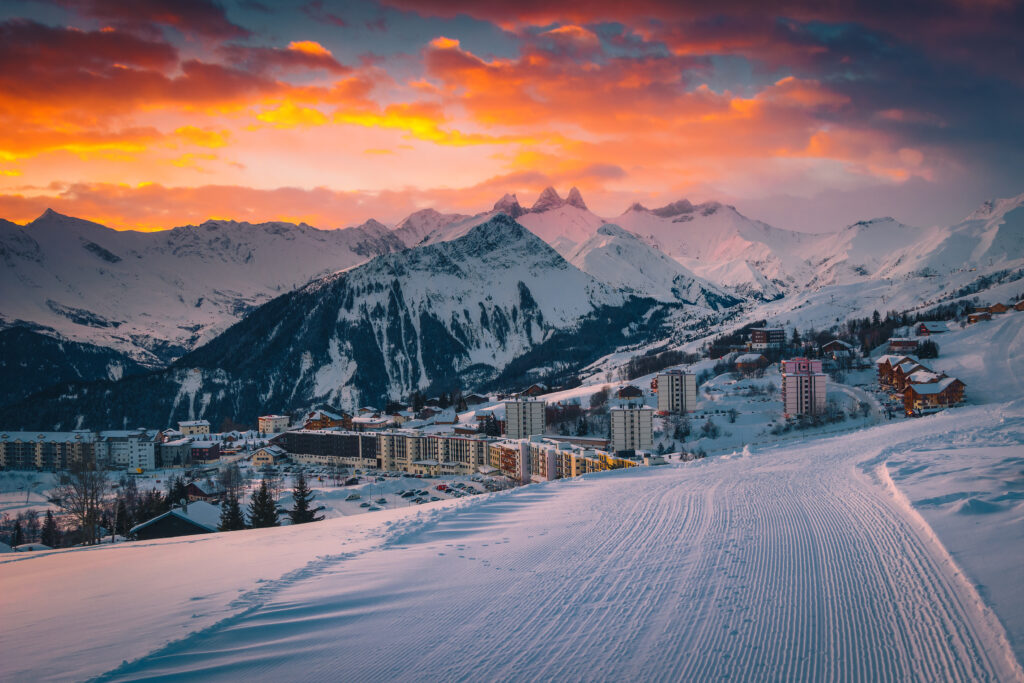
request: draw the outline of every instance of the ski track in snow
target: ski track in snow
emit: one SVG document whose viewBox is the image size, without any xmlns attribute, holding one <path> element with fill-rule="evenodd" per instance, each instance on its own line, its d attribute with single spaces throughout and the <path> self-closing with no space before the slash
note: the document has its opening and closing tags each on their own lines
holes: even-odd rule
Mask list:
<svg viewBox="0 0 1024 683">
<path fill-rule="evenodd" d="M 240 612 L 101 676 L 100 680 L 202 679 L 313 680 L 331 679 L 558 680 L 1024 680 L 1001 625 L 921 518 L 888 478 L 883 462 L 894 453 L 928 443 L 977 443 L 1001 419 L 973 408 L 970 423 L 963 414 L 901 423 L 857 434 L 674 467 L 630 470 L 533 486 L 473 500 L 393 523 L 383 543 L 363 552 L 322 557 L 239 600 Z"/>
</svg>

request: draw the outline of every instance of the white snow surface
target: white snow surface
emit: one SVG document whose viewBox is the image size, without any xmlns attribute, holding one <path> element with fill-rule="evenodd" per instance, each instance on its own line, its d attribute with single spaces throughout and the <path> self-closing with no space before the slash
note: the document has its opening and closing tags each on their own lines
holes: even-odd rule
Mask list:
<svg viewBox="0 0 1024 683">
<path fill-rule="evenodd" d="M 565 259 L 581 270 L 618 289 L 632 290 L 643 296 L 649 296 L 662 301 L 683 302 L 717 309 L 719 305 L 715 300 L 732 298 L 728 292 L 701 278 L 664 253 L 644 242 L 637 235 L 613 224 L 602 225 L 591 237 L 568 252 Z"/>
<path fill-rule="evenodd" d="M 1024 426 L 1024 402 L 1018 401 L 894 423 L 837 438 L 816 439 L 673 466 L 616 471 L 414 508 L 335 519 L 303 527 L 238 532 L 1 558 L 0 577 L 19 590 L 0 593 L 0 610 L 5 616 L 0 651 L 0 672 L 5 680 L 199 678 L 204 680 L 441 679 L 595 679 L 947 680 L 1024 680 L 1018 660 L 1023 633 L 1005 630 L 998 617 L 1024 611 L 1018 573 L 979 577 L 992 557 L 1007 566 L 1022 555 L 1020 542 L 974 544 L 974 563 L 961 566 L 905 495 L 886 463 L 943 453 L 934 466 L 975 456 L 978 448 L 1008 449 L 1018 457 Z M 1003 512 L 1019 516 L 1024 502 L 1007 500 Z M 981 471 L 989 459 L 969 479 L 985 487 Z"/>
</svg>

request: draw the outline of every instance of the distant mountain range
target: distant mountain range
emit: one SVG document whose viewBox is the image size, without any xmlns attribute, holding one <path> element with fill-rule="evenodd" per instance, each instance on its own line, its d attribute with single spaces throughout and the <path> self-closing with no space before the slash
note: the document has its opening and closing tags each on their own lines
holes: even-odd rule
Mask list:
<svg viewBox="0 0 1024 683">
<path fill-rule="evenodd" d="M 727 204 L 680 201 L 651 210 L 636 203 L 613 220 L 595 216 L 574 187 L 565 199 L 549 187 L 528 210 L 512 195 L 503 196 L 489 211 L 473 216 L 420 210 L 391 228 L 372 220 L 353 228 L 323 231 L 304 224 L 213 221 L 156 233 L 121 232 L 49 211 L 24 227 L 1 220 L 0 327 L 7 329 L 4 364 L 0 365 L 0 380 L 18 383 L 0 401 L 13 403 L 5 413 L 20 424 L 69 426 L 80 419 L 102 426 L 121 413 L 159 422 L 173 417 L 246 416 L 245 410 L 283 410 L 319 399 L 346 406 L 404 396 L 413 389 L 441 389 L 451 382 L 470 389 L 570 371 L 623 344 L 668 338 L 667 320 L 715 319 L 739 305 L 771 315 L 806 306 L 815 291 L 842 292 L 842 311 L 854 311 L 868 295 L 892 300 L 902 290 L 915 301 L 947 299 L 966 283 L 1013 280 L 1024 266 L 1024 196 L 990 202 L 954 226 L 917 228 L 886 218 L 862 221 L 835 233 L 810 234 L 780 229 L 746 217 Z M 38 421 L 17 401 L 51 386 L 50 397 L 36 402 Z M 553 340 L 577 352 L 562 360 L 548 354 Z M 102 387 L 105 405 L 89 407 Z M 97 382 L 67 391 L 68 381 Z M 597 331 L 597 321 L 622 326 Z"/>
</svg>

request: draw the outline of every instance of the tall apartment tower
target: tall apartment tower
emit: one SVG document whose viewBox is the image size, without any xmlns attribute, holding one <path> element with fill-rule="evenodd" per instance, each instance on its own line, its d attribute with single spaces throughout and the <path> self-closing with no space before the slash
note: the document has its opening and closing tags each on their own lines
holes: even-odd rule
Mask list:
<svg viewBox="0 0 1024 683">
<path fill-rule="evenodd" d="M 697 384 L 695 375 L 676 370 L 657 375 L 658 411 L 662 412 L 679 413 L 692 412 L 696 410 L 697 398 Z"/>
<path fill-rule="evenodd" d="M 822 361 L 800 357 L 789 360 L 781 361 L 782 397 L 785 416 L 815 415 L 824 413 L 826 406 L 826 388 L 827 376 L 822 371 Z"/>
<path fill-rule="evenodd" d="M 527 438 L 532 435 L 543 434 L 545 430 L 545 417 L 546 401 L 530 399 L 516 399 L 505 402 L 506 414 L 506 437 L 512 439 L 518 439 Z"/>
<path fill-rule="evenodd" d="M 653 408 L 643 406 L 641 407 L 615 407 L 610 410 L 611 434 L 612 450 L 616 452 L 630 450 L 650 450 L 653 446 Z"/>
</svg>

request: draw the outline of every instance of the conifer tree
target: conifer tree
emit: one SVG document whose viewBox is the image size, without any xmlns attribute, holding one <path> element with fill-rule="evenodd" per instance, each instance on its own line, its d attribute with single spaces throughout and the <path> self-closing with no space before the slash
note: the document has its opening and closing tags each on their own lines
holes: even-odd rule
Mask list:
<svg viewBox="0 0 1024 683">
<path fill-rule="evenodd" d="M 266 479 L 263 479 L 258 490 L 253 496 L 249 506 L 249 518 L 251 527 L 256 528 L 274 527 L 279 525 L 277 508 L 276 503 L 271 494 Z"/>
<path fill-rule="evenodd" d="M 304 473 L 300 471 L 295 483 L 293 490 L 294 507 L 287 512 L 293 524 L 300 524 L 323 520 L 324 516 L 317 516 L 316 513 L 323 509 L 323 506 L 315 508 L 310 508 L 314 498 L 314 495 L 308 485 Z"/>
<path fill-rule="evenodd" d="M 10 546 L 15 547 L 21 545 L 25 542 L 24 536 L 20 520 L 16 520 L 11 535 L 11 541 Z"/>
<path fill-rule="evenodd" d="M 229 493 L 221 507 L 221 514 L 218 528 L 221 531 L 232 531 L 245 529 L 245 522 L 237 497 L 233 494 Z"/>
<path fill-rule="evenodd" d="M 58 547 L 60 539 L 60 533 L 53 514 L 51 510 L 47 510 L 41 532 L 40 542 L 43 544 L 53 548 Z"/>
</svg>

